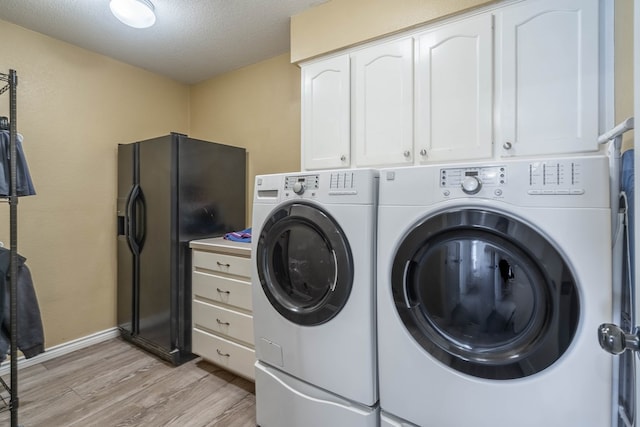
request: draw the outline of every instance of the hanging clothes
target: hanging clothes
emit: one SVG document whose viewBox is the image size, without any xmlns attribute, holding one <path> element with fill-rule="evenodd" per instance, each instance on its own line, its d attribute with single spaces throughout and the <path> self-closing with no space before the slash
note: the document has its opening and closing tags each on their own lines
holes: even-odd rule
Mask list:
<svg viewBox="0 0 640 427">
<path fill-rule="evenodd" d="M 23 138 L 21 134 L 17 134 L 16 137 L 16 192 L 18 196 L 27 196 L 36 194 L 22 147 L 22 142 Z M 10 132 L 7 130 L 0 130 L 0 196 L 5 197 L 10 195 Z"/>
<path fill-rule="evenodd" d="M 17 279 L 17 347 L 24 354 L 25 358 L 30 358 L 44 352 L 44 334 L 40 311 L 30 271 L 25 263 L 26 259 L 18 254 Z M 0 329 L 0 361 L 4 360 L 10 348 L 10 250 L 0 247 L 0 298 L 2 310 Z"/>
<path fill-rule="evenodd" d="M 621 163 L 622 161 L 621 180 L 621 190 L 626 194 L 627 202 L 627 210 L 628 224 L 627 222 L 629 240 L 628 243 L 629 259 L 634 261 L 635 253 L 635 244 L 634 239 L 635 228 L 634 183 L 634 149 L 629 149 L 623 153 Z M 635 276 L 634 262 L 629 262 L 630 276 L 633 280 Z"/>
</svg>

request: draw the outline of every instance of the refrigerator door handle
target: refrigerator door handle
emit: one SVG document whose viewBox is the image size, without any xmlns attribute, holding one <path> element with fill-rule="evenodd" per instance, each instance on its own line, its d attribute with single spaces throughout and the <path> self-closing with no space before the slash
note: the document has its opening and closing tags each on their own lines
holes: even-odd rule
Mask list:
<svg viewBox="0 0 640 427">
<path fill-rule="evenodd" d="M 135 201 L 136 206 L 135 209 L 137 215 L 135 220 L 136 224 L 136 230 L 135 238 L 138 246 L 138 250 L 142 251 L 146 237 L 146 201 L 142 189 L 140 188 Z"/>
<path fill-rule="evenodd" d="M 140 186 L 136 183 L 131 191 L 129 199 L 127 203 L 127 241 L 131 250 L 135 256 L 139 256 L 140 252 L 140 247 L 137 240 L 137 207 L 136 209 L 137 202 L 140 192 Z"/>
</svg>

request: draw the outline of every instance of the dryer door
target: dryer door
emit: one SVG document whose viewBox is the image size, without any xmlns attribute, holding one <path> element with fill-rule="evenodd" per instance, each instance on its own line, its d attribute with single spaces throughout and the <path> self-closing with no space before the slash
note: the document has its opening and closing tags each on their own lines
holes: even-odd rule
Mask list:
<svg viewBox="0 0 640 427">
<path fill-rule="evenodd" d="M 343 231 L 334 219 L 326 212 L 315 206 L 301 203 L 292 203 L 277 210 L 266 222 L 260 234 L 256 254 L 258 275 L 263 291 L 273 307 L 284 317 L 299 325 L 317 325 L 327 322 L 339 313 L 349 298 L 353 280 L 353 263 L 351 251 Z"/>
<path fill-rule="evenodd" d="M 575 278 L 561 255 L 544 237 L 527 225 L 502 213 L 483 210 L 462 209 L 444 212 L 428 218 L 414 228 L 399 246 L 392 269 L 392 287 L 396 308 L 409 333 L 428 352 L 451 368 L 472 376 L 499 380 L 525 377 L 541 371 L 559 359 L 571 342 L 578 326 L 579 301 Z"/>
</svg>

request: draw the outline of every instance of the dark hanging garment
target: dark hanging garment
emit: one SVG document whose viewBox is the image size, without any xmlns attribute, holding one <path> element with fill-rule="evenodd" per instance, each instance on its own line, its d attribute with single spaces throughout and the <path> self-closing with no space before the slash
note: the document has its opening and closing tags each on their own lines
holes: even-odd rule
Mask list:
<svg viewBox="0 0 640 427">
<path fill-rule="evenodd" d="M 27 196 L 36 194 L 22 147 L 23 136 L 17 133 L 16 138 L 16 161 L 17 171 L 16 192 L 18 196 Z M 10 133 L 6 130 L 0 130 L 0 196 L 5 197 L 10 196 Z"/>
<path fill-rule="evenodd" d="M 634 240 L 635 232 L 635 223 L 634 190 L 634 149 L 629 149 L 622 154 L 621 190 L 626 194 L 627 202 L 627 212 L 628 220 L 627 224 L 629 237 L 628 244 L 629 260 L 634 260 L 635 254 L 635 244 Z M 631 278 L 635 277 L 634 263 L 630 261 L 629 265 Z"/>
<path fill-rule="evenodd" d="M 44 344 L 44 332 L 38 303 L 30 272 L 25 262 L 25 258 L 18 254 L 17 279 L 17 347 L 24 354 L 25 358 L 31 358 L 45 351 Z M 10 315 L 9 298 L 10 276 L 10 250 L 0 247 L 0 300 L 2 309 L 0 319 L 0 361 L 5 359 L 10 347 Z"/>
</svg>

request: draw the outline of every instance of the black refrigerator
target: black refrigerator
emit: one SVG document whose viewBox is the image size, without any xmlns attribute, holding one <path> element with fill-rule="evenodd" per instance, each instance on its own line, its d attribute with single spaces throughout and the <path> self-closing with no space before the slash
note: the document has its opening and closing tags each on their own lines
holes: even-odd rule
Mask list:
<svg viewBox="0 0 640 427">
<path fill-rule="evenodd" d="M 245 229 L 246 151 L 241 148 L 193 139 L 181 134 L 173 133 L 157 138 L 118 146 L 117 245 L 117 321 L 122 337 L 173 364 L 178 365 L 191 358 L 191 264 L 189 240 L 220 236 L 230 231 Z"/>
</svg>

